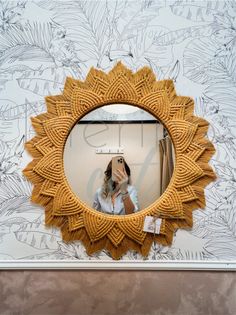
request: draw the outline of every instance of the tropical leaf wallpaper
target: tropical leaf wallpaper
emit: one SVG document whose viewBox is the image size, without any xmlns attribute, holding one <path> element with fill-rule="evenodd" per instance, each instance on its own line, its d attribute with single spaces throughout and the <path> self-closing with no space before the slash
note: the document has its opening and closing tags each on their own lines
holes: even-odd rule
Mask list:
<svg viewBox="0 0 236 315">
<path fill-rule="evenodd" d="M 177 230 L 172 247 L 153 245 L 147 260 L 193 260 L 206 261 L 236 260 L 236 4 L 235 0 L 213 1 L 187 0 L 169 1 L 165 0 L 113 1 L 62 1 L 37 0 L 31 1 L 13 1 L 1 0 L 0 5 L 0 260 L 88 260 L 112 260 L 105 250 L 90 257 L 79 242 L 75 242 L 67 244 L 61 241 L 60 230 L 44 228 L 44 209 L 30 203 L 31 185 L 23 176 L 21 171 L 31 159 L 24 150 L 24 143 L 34 135 L 29 118 L 45 111 L 44 96 L 58 94 L 62 91 L 66 76 L 84 79 L 91 65 L 108 72 L 119 60 L 135 71 L 146 65 L 152 68 L 158 79 L 173 78 L 178 94 L 194 97 L 196 107 L 196 114 L 208 120 L 211 125 L 207 136 L 216 146 L 216 153 L 210 162 L 217 174 L 218 180 L 206 187 L 206 209 L 194 211 L 194 227 L 190 230 Z M 137 254 L 131 251 L 121 259 L 128 260 L 143 259 Z"/>
</svg>

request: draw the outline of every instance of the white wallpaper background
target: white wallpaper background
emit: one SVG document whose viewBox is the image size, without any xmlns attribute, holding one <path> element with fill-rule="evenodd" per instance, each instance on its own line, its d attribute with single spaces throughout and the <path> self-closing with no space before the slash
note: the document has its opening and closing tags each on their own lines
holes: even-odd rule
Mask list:
<svg viewBox="0 0 236 315">
<path fill-rule="evenodd" d="M 67 260 L 112 260 L 105 250 L 89 258 L 80 242 L 66 243 L 62 242 L 59 230 L 44 227 L 44 209 L 30 203 L 31 184 L 24 179 L 21 170 L 31 159 L 24 150 L 24 143 L 34 135 L 29 118 L 45 111 L 44 96 L 61 93 L 66 76 L 84 79 L 91 65 L 108 72 L 119 60 L 135 71 L 145 65 L 150 66 L 158 79 L 170 78 L 174 80 L 178 94 L 192 96 L 195 100 L 196 114 L 208 120 L 212 124 L 207 135 L 218 150 L 210 162 L 218 176 L 218 180 L 205 188 L 207 209 L 194 211 L 194 225 L 192 230 L 178 230 L 171 247 L 153 245 L 147 260 L 165 261 L 170 260 L 236 260 L 236 254 L 236 70 L 236 1 L 163 1 L 104 1 L 8 1 L 2 0 L 0 8 L 0 249 L 0 260 L 33 260 L 52 259 L 56 261 Z M 131 250 L 121 259 L 134 261 L 143 258 Z"/>
</svg>

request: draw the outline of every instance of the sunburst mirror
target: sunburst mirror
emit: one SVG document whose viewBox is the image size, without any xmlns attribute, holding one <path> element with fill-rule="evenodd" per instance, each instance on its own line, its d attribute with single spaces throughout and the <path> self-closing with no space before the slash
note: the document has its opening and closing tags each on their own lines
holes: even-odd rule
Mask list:
<svg viewBox="0 0 236 315">
<path fill-rule="evenodd" d="M 62 239 L 66 242 L 80 240 L 84 245 L 89 255 L 104 249 L 110 253 L 113 259 L 118 259 L 129 250 L 134 250 L 147 257 L 153 241 L 165 245 L 171 245 L 174 231 L 180 228 L 192 228 L 192 210 L 205 207 L 204 187 L 215 179 L 215 174 L 208 162 L 215 151 L 213 145 L 206 137 L 208 122 L 204 119 L 194 115 L 194 101 L 189 96 L 177 96 L 172 80 L 157 81 L 153 71 L 148 67 L 144 67 L 135 73 L 119 62 L 107 73 L 92 67 L 84 81 L 67 78 L 62 95 L 46 96 L 47 112 L 32 118 L 32 123 L 37 135 L 25 144 L 33 159 L 22 172 L 33 184 L 32 201 L 43 206 L 45 210 L 45 226 L 57 226 L 61 231 Z M 117 212 L 101 211 L 96 200 L 89 204 L 82 195 L 81 185 L 81 178 L 85 180 L 86 174 L 83 170 L 86 163 L 86 157 L 77 164 L 77 176 L 78 180 L 73 189 L 73 179 L 68 175 L 75 173 L 67 168 L 75 163 L 67 152 L 70 135 L 77 127 L 77 134 L 80 135 L 79 122 L 93 111 L 104 108 L 118 106 L 131 106 L 145 111 L 150 115 L 163 127 L 172 143 L 174 162 L 173 172 L 162 194 L 158 183 L 153 186 L 159 193 L 154 200 L 149 199 L 149 204 L 142 203 L 142 207 L 135 206 L 135 192 L 132 198 L 127 198 L 127 187 L 135 187 L 131 185 L 126 186 L 126 199 L 133 201 L 134 208 L 127 212 Z M 110 180 L 111 163 L 111 159 L 107 158 L 106 163 L 107 187 L 122 187 L 118 185 L 113 186 L 114 182 L 120 184 L 124 178 L 120 181 Z M 152 232 L 144 228 L 146 220 L 151 217 L 159 224 L 159 230 Z M 77 161 L 83 154 L 81 141 L 76 145 Z M 119 150 L 119 156 L 124 158 L 127 163 L 126 149 L 123 156 Z M 125 168 L 122 176 L 126 176 L 129 169 Z M 120 202 L 127 203 L 122 195 Z M 90 157 L 88 161 L 92 163 L 94 159 Z M 143 194 L 140 190 L 139 200 Z M 97 155 L 97 162 L 101 156 Z"/>
</svg>

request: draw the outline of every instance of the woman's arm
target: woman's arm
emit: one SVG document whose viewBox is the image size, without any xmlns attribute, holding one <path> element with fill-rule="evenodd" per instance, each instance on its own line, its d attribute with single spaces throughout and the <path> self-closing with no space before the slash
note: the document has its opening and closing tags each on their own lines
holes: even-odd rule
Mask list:
<svg viewBox="0 0 236 315">
<path fill-rule="evenodd" d="M 127 190 L 127 195 L 124 195 L 124 198 L 122 195 L 122 199 L 123 201 L 126 214 L 130 214 L 134 212 L 135 208 L 134 204 Z"/>
<path fill-rule="evenodd" d="M 128 177 L 124 168 L 123 173 L 121 170 L 117 169 L 115 173 L 115 174 L 117 177 L 119 182 L 121 194 L 123 195 L 122 198 L 123 201 L 126 214 L 130 214 L 133 213 L 136 208 L 137 208 L 133 202 L 129 194 L 127 187 L 128 187 L 127 182 L 128 184 Z"/>
</svg>

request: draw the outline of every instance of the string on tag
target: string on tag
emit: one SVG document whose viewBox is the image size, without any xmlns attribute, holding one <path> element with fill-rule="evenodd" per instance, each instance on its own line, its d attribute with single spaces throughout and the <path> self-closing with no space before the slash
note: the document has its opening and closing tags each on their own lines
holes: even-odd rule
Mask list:
<svg viewBox="0 0 236 315">
<path fill-rule="evenodd" d="M 156 221 L 159 217 L 160 215 L 159 211 L 158 214 L 154 215 L 153 216 L 153 225 L 154 223 L 153 238 L 154 248 L 155 254 L 157 249 L 156 244 L 155 238 L 156 230 Z"/>
</svg>

